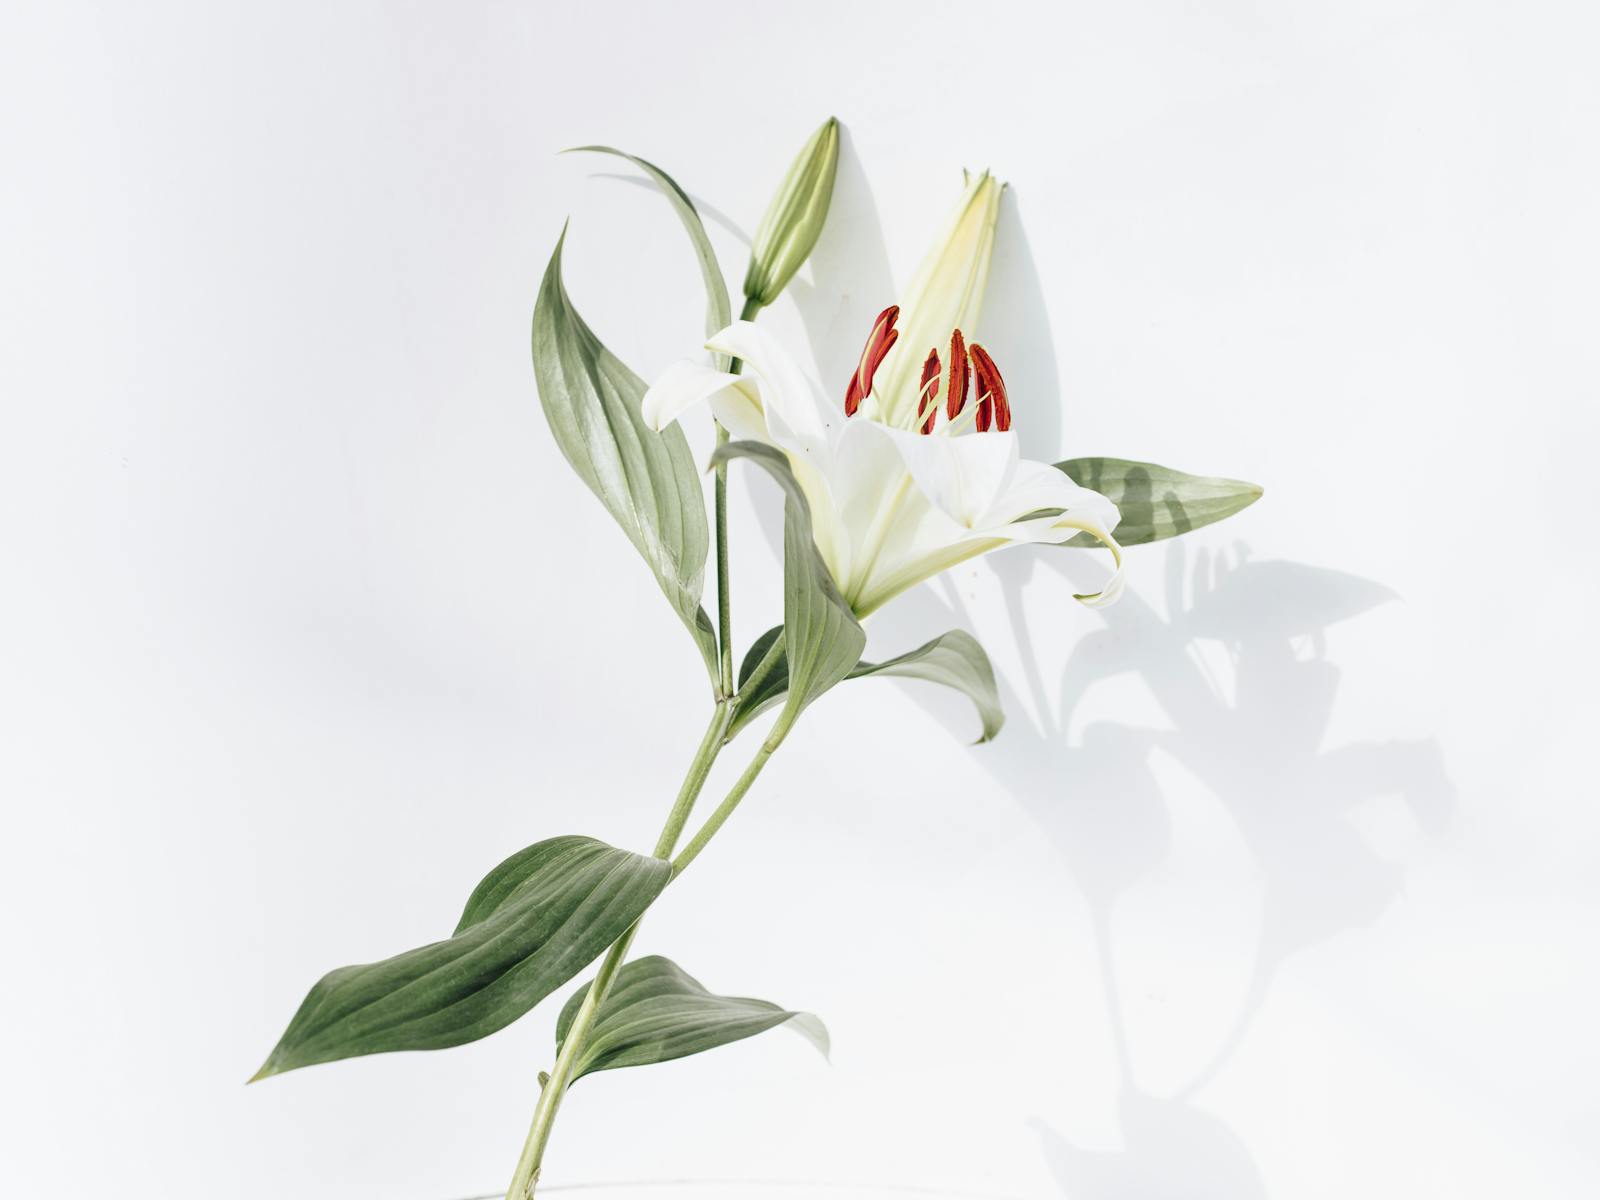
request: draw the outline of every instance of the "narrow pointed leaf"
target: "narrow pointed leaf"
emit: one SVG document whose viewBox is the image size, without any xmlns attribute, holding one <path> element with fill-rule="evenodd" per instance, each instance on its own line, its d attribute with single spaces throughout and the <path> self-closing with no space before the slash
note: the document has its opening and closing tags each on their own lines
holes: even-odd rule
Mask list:
<svg viewBox="0 0 1600 1200">
<path fill-rule="evenodd" d="M 673 207 L 689 236 L 695 251 L 707 295 L 706 333 L 708 337 L 727 327 L 731 322 L 731 304 L 725 280 L 701 219 L 688 195 L 671 176 L 649 161 L 608 146 L 591 145 L 575 148 L 572 152 L 593 152 L 617 156 L 627 160 L 645 172 L 656 184 Z M 713 355 L 719 369 L 727 369 L 727 355 Z"/>
<path fill-rule="evenodd" d="M 1054 465 L 1079 485 L 1101 493 L 1117 505 L 1122 517 L 1113 534 L 1122 546 L 1138 545 L 1177 536 L 1227 518 L 1254 503 L 1262 494 L 1261 486 L 1231 479 L 1195 476 L 1156 464 L 1104 457 L 1071 459 Z M 1087 534 L 1079 534 L 1064 545 L 1091 547 L 1100 544 Z"/>
<path fill-rule="evenodd" d="M 374 963 L 340 968 L 323 977 L 310 991 L 256 1079 L 313 1064 L 381 1052 L 438 1049 L 474 1041 L 507 1026 L 588 965 L 637 919 L 671 879 L 668 862 L 623 851 L 586 837 L 559 837 L 532 845 L 496 867 L 475 889 L 453 937 Z"/>
<path fill-rule="evenodd" d="M 858 661 L 866 636 L 815 547 L 808 503 L 781 450 L 751 440 L 725 443 L 714 451 L 714 466 L 742 457 L 750 459 L 770 473 L 785 491 L 784 570 L 784 640 L 788 677 L 788 702 L 773 731 L 780 738 L 805 707 L 849 674 Z"/>
<path fill-rule="evenodd" d="M 685 437 L 677 424 L 657 433 L 645 423 L 640 410 L 646 384 L 606 349 L 573 308 L 562 281 L 563 235 L 550 260 L 535 308 L 532 337 L 533 356 L 540 399 L 555 440 L 573 468 L 605 506 L 648 563 L 666 597 L 695 640 L 713 681 L 717 673 L 716 635 L 700 601 L 710 540 L 701 485 Z"/>
<path fill-rule="evenodd" d="M 974 703 L 983 726 L 979 743 L 993 739 L 1005 724 L 992 665 L 981 645 L 969 633 L 953 629 L 908 653 L 882 663 L 860 662 L 846 676 L 850 679 L 878 676 L 895 676 L 937 683 L 961 691 Z M 746 692 L 742 686 L 781 630 L 769 630 L 753 643 L 740 669 L 741 705 L 730 728 L 730 737 L 781 698 L 787 687 L 786 665 L 781 662 L 752 691 Z"/>
<path fill-rule="evenodd" d="M 829 1038 L 821 1021 L 812 1014 L 788 1010 L 764 1000 L 715 995 L 671 961 L 661 956 L 649 956 L 624 964 L 600 1009 L 575 1069 L 573 1080 L 597 1071 L 670 1061 L 744 1039 L 785 1024 L 812 1042 L 827 1057 Z M 558 1019 L 556 1034 L 558 1046 L 564 1041 L 591 984 L 586 983 L 569 999 Z"/>
</svg>

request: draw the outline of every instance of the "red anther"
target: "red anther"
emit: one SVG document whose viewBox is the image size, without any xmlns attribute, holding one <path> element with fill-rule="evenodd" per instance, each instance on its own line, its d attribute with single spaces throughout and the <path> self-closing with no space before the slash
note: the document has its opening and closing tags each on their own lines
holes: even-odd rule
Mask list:
<svg viewBox="0 0 1600 1200">
<path fill-rule="evenodd" d="M 952 334 L 950 346 L 950 365 L 949 378 L 946 390 L 946 412 L 949 419 L 954 420 L 962 410 L 967 400 L 970 376 L 965 340 L 960 330 L 956 329 Z"/>
<path fill-rule="evenodd" d="M 845 402 L 846 416 L 854 415 L 863 399 L 871 392 L 874 374 L 899 335 L 894 327 L 899 311 L 898 305 L 891 305 L 880 314 L 875 321 L 847 390 Z"/>
<path fill-rule="evenodd" d="M 857 373 L 852 373 L 847 390 L 844 406 L 844 410 L 847 417 L 854 416 L 858 409 L 863 398 L 859 388 L 859 382 Z"/>
<path fill-rule="evenodd" d="M 922 370 L 919 391 L 919 399 L 918 414 L 925 414 L 919 431 L 923 434 L 930 434 L 934 427 L 938 411 L 938 407 L 935 401 L 937 396 L 941 366 L 937 350 L 930 351 Z"/>
<path fill-rule="evenodd" d="M 1010 429 L 1011 414 L 1003 380 L 993 359 L 980 345 L 971 344 L 969 352 L 976 381 L 978 404 L 975 424 L 978 432 L 986 432 L 992 424 L 1001 433 Z"/>
</svg>

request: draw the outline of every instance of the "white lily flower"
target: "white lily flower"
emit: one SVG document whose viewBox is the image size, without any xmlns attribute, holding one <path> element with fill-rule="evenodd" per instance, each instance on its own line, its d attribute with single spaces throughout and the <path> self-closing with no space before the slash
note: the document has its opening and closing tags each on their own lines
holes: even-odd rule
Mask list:
<svg viewBox="0 0 1600 1200">
<path fill-rule="evenodd" d="M 736 322 L 707 341 L 705 348 L 743 360 L 745 375 L 725 374 L 692 359 L 672 364 L 643 398 L 643 416 L 658 431 L 698 403 L 708 401 L 717 420 L 737 439 L 754 439 L 782 450 L 809 503 L 816 545 L 845 599 L 862 619 L 898 594 L 968 559 L 1014 543 L 1061 543 L 1085 531 L 1111 549 L 1115 570 L 1101 591 L 1076 597 L 1091 606 L 1111 603 L 1122 591 L 1121 550 L 1111 534 L 1120 516 L 1111 500 L 1079 485 L 1051 465 L 1021 458 L 1005 386 L 993 359 L 979 344 L 968 345 L 960 327 L 975 319 L 984 289 L 1002 185 L 986 173 L 970 180 L 954 217 L 913 281 L 903 339 L 896 305 L 879 314 L 839 408 L 823 401 L 820 391 L 770 334 L 747 321 Z M 948 373 L 942 372 L 939 347 L 949 349 Z"/>
</svg>

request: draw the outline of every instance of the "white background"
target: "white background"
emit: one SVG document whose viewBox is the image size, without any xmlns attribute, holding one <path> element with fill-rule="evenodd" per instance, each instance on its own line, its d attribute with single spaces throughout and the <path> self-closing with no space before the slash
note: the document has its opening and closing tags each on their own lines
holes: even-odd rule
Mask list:
<svg viewBox="0 0 1600 1200">
<path fill-rule="evenodd" d="M 838 391 L 874 312 L 894 299 L 971 166 L 1010 180 L 983 334 L 1006 372 L 1029 454 L 1115 454 L 1262 482 L 1266 499 L 1227 525 L 1131 554 L 1129 598 L 1102 615 L 1069 601 L 1102 564 L 1075 550 L 998 555 L 874 619 L 873 650 L 898 652 L 955 623 L 977 631 L 1002 669 L 1011 724 L 994 745 L 970 749 L 971 712 L 916 685 L 854 684 L 817 705 L 733 823 L 646 924 L 640 949 L 669 954 L 713 987 L 818 1011 L 835 1035 L 832 1067 L 783 1031 L 689 1061 L 585 1080 L 558 1125 L 546 1179 L 755 1178 L 914 1185 L 1025 1199 L 1595 1196 L 1600 1190 L 1597 907 L 1594 489 L 1600 113 L 1590 4 L 1230 3 L 1202 4 L 35 4 L 11 11 L 0 46 L 3 434 L 4 1132 L 5 1194 L 443 1199 L 504 1186 L 551 1049 L 552 1001 L 506 1032 L 457 1051 L 367 1058 L 243 1086 L 316 976 L 445 935 L 475 880 L 512 849 L 561 832 L 648 846 L 707 716 L 695 654 L 629 546 L 559 457 L 539 414 L 526 345 L 533 294 L 566 217 L 573 297 L 610 347 L 645 376 L 696 346 L 703 306 L 690 251 L 668 208 L 621 163 L 557 150 L 599 140 L 656 159 L 701 201 L 734 288 L 751 230 L 793 152 L 829 112 L 847 125 L 833 219 L 811 266 L 766 320 Z M 740 641 L 776 620 L 775 495 L 741 476 L 734 487 Z"/>
</svg>

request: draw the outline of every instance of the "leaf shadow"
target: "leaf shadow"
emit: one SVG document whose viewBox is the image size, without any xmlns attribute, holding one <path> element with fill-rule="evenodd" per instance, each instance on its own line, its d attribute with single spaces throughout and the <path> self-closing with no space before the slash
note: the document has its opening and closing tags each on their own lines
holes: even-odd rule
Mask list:
<svg viewBox="0 0 1600 1200">
<path fill-rule="evenodd" d="M 1017 677 L 999 680 L 1010 721 L 995 745 L 974 751 L 978 761 L 1025 812 L 1048 842 L 1089 909 L 1118 1079 L 1103 1101 L 1121 1131 L 1120 1149 L 1094 1150 L 1041 1121 L 1034 1123 L 1042 1151 L 1064 1195 L 1086 1200 L 1183 1195 L 1247 1200 L 1267 1194 L 1249 1145 L 1230 1124 L 1202 1106 L 1203 1091 L 1241 1048 L 1285 961 L 1376 920 L 1393 904 L 1404 883 L 1404 866 L 1384 858 L 1350 817 L 1367 800 L 1400 806 L 1426 834 L 1444 828 L 1456 798 L 1435 738 L 1325 745 L 1344 672 L 1329 656 L 1326 632 L 1395 598 L 1382 584 L 1309 564 L 1190 549 L 1182 540 L 1167 543 L 1159 603 L 1129 591 L 1116 607 L 1094 611 L 1103 625 L 1076 644 L 1057 679 L 1046 679 L 1028 611 L 1083 612 L 1070 598 L 1104 568 L 1073 549 L 1014 552 L 990 559 L 1016 643 Z M 1160 758 L 1174 760 L 1218 799 L 1262 879 L 1260 912 L 1246 985 L 1227 1025 L 1193 1048 L 1196 1067 L 1175 1087 L 1159 1088 L 1139 1077 L 1127 1002 L 1119 987 L 1113 912 L 1172 855 L 1172 806 L 1156 768 Z M 823 383 L 849 376 L 865 329 L 894 293 L 882 222 L 848 131 L 843 142 L 833 212 L 806 276 L 789 285 Z M 986 320 L 1015 396 L 1036 397 L 1019 423 L 1025 455 L 1047 461 L 1059 456 L 1064 426 L 1060 378 L 1045 300 L 1019 198 L 1009 189 L 992 266 Z M 966 606 L 947 582 L 913 589 L 873 621 L 872 640 L 893 654 L 952 627 L 973 629 Z M 1163 715 L 1159 727 L 1095 719 L 1100 689 L 1129 675 L 1141 681 Z M 913 684 L 905 692 L 963 741 L 971 736 L 971 713 L 962 703 Z M 1221 649 L 1232 670 L 1228 687 L 1210 674 L 1200 648 Z M 776 545 L 778 513 L 768 505 L 761 526 Z M 1142 548 L 1131 561 L 1149 563 L 1160 550 Z"/>
<path fill-rule="evenodd" d="M 976 758 L 1028 815 L 1059 858 L 1088 909 L 1119 1080 L 1117 1093 L 1107 1098 L 1122 1134 L 1120 1150 L 1090 1149 L 1036 1121 L 1041 1148 L 1064 1194 L 1082 1200 L 1175 1195 L 1249 1200 L 1266 1194 L 1248 1147 L 1235 1129 L 1200 1104 L 1200 1095 L 1240 1048 L 1287 959 L 1377 920 L 1402 893 L 1405 866 L 1382 856 L 1349 818 L 1367 800 L 1400 805 L 1425 835 L 1443 830 L 1456 796 L 1434 738 L 1325 745 L 1343 672 L 1328 658 L 1326 631 L 1394 599 L 1392 591 L 1368 579 L 1292 561 L 1254 561 L 1243 546 L 1228 554 L 1192 551 L 1179 539 L 1166 544 L 1163 601 L 1158 605 L 1130 591 L 1117 606 L 1096 611 L 1104 625 L 1075 644 L 1054 686 L 1042 674 L 1023 599 L 1029 588 L 1043 589 L 1057 613 L 1089 576 L 1075 551 L 1006 555 L 991 560 L 1017 640 L 1020 678 L 1001 682 L 1011 721 L 997 742 Z M 1230 1023 L 1194 1052 L 1199 1065 L 1176 1087 L 1158 1089 L 1140 1081 L 1127 1001 L 1119 987 L 1113 915 L 1119 903 L 1172 854 L 1172 808 L 1155 767 L 1160 757 L 1175 761 L 1220 801 L 1260 876 L 1262 897 L 1249 977 Z M 1164 718 L 1158 727 L 1094 719 L 1098 689 L 1127 675 L 1140 679 Z M 959 599 L 923 587 L 893 614 L 898 626 L 970 625 Z M 1230 685 L 1212 676 L 1200 644 L 1218 643 L 1232 667 Z"/>
</svg>

